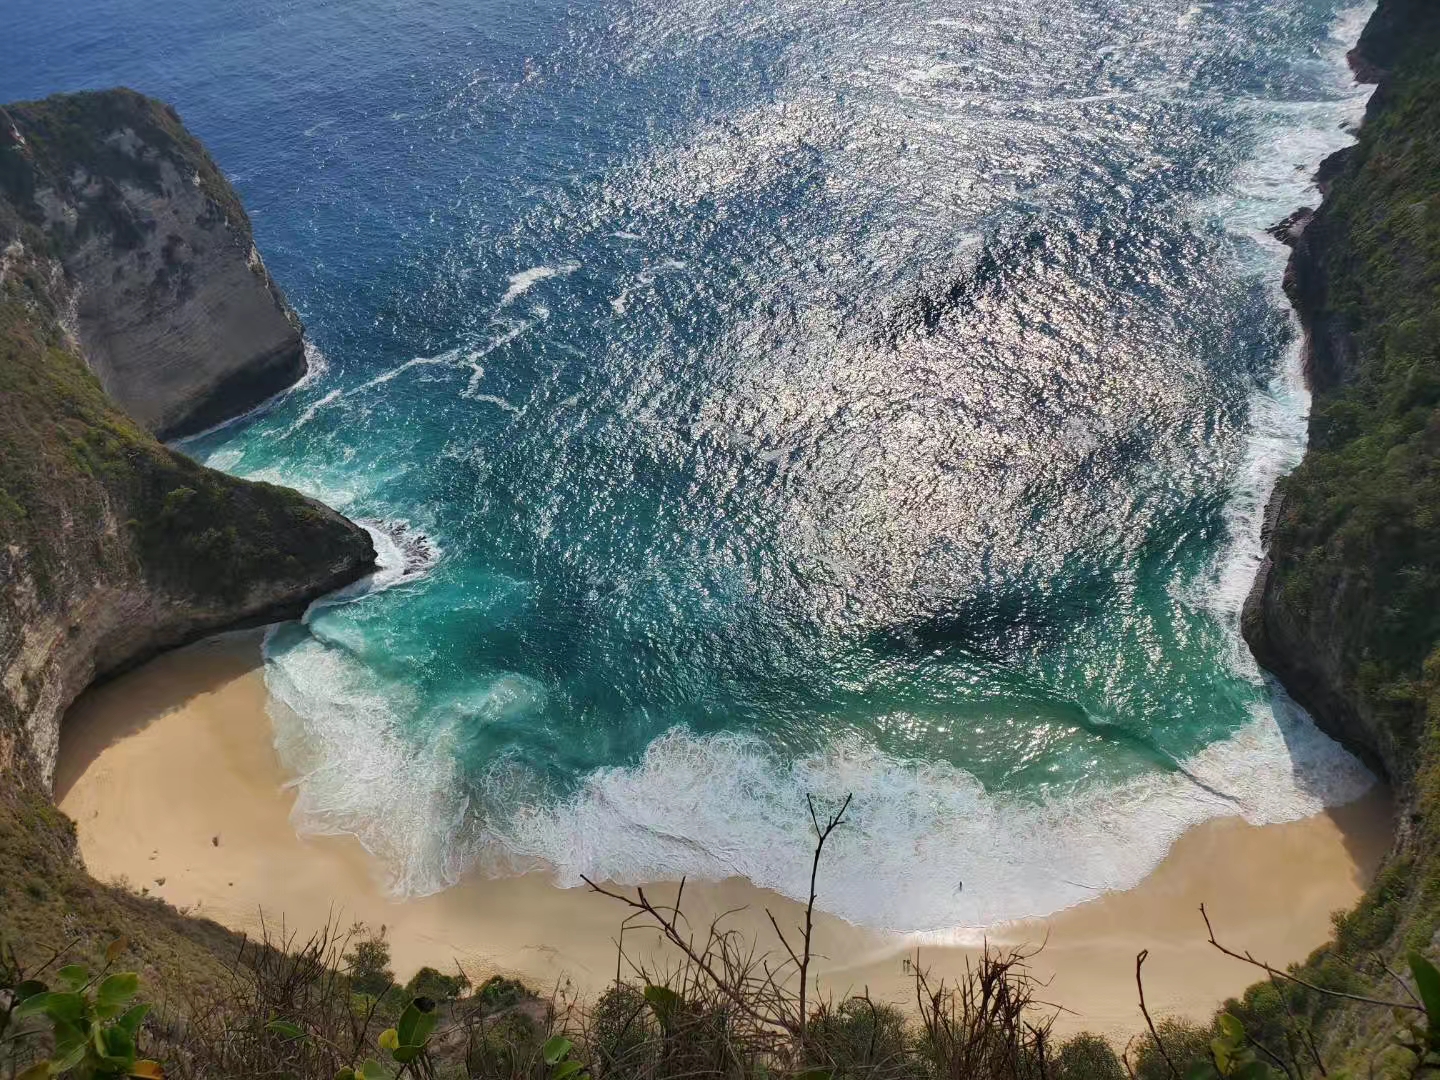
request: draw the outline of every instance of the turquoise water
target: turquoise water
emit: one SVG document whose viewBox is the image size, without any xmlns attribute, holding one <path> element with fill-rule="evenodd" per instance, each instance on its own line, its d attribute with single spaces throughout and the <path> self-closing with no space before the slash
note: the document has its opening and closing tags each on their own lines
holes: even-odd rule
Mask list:
<svg viewBox="0 0 1440 1080">
<path fill-rule="evenodd" d="M 378 531 L 389 567 L 374 581 L 269 636 L 266 671 L 279 748 L 298 779 L 297 827 L 359 835 L 405 894 L 442 889 L 464 873 L 551 867 L 559 880 L 741 875 L 799 896 L 808 867 L 804 796 L 857 799 L 822 883 L 822 905 L 858 922 L 904 930 L 957 929 L 1051 910 L 1141 878 L 1187 824 L 1222 812 L 1280 821 L 1356 795 L 1369 778 L 1267 689 L 1238 641 L 1237 612 L 1255 565 L 1259 513 L 1271 481 L 1301 452 L 1305 400 L 1295 372 L 1294 331 L 1276 286 L 1285 254 L 1261 229 L 1310 197 L 1306 176 L 1364 104 L 1341 58 L 1366 14 L 1325 0 L 965 2 L 698 0 L 264 2 L 224 11 L 202 1 L 19 2 L 0 77 L 4 99 L 121 81 L 171 100 L 227 170 L 253 213 L 259 247 L 309 327 L 315 373 L 265 411 L 184 445 L 209 465 L 310 490 Z"/>
</svg>

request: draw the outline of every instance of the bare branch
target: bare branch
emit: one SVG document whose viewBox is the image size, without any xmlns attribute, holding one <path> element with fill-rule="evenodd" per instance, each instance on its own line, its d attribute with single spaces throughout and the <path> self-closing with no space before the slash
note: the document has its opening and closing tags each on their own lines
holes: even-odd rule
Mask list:
<svg viewBox="0 0 1440 1080">
<path fill-rule="evenodd" d="M 1139 1007 L 1145 1019 L 1154 1043 L 1173 1076 L 1180 1080 L 1180 1074 L 1170 1057 L 1162 1041 L 1146 1006 L 1144 995 L 1142 973 L 1142 966 L 1148 955 L 1148 950 L 1143 949 L 1137 954 L 1136 963 L 1136 980 L 1139 997 Z"/>
<path fill-rule="evenodd" d="M 829 820 L 825 827 L 820 825 L 813 798 L 807 794 L 806 801 L 817 836 L 817 840 L 812 861 L 809 896 L 806 907 L 799 975 L 800 983 L 798 1004 L 799 1016 L 799 1033 L 804 1039 L 808 1018 L 807 998 L 809 969 L 812 952 L 813 913 L 816 900 L 818 869 L 825 844 L 831 834 L 842 822 L 853 797 L 853 793 L 846 795 L 839 809 Z"/>
<path fill-rule="evenodd" d="M 1200 912 L 1207 928 L 1209 943 L 1229 957 L 1255 966 L 1270 975 L 1290 982 L 1326 996 L 1356 1001 L 1388 1008 L 1396 1008 L 1419 1012 L 1425 1011 L 1418 1004 L 1381 999 L 1322 987 L 1275 968 L 1267 963 L 1256 959 L 1248 952 L 1241 954 L 1223 946 L 1216 939 L 1205 906 L 1201 903 Z"/>
</svg>

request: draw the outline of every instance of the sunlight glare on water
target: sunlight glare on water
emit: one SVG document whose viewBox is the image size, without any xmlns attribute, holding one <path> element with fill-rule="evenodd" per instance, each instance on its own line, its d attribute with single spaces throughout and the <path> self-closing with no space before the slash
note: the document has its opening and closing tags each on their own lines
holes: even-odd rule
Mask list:
<svg viewBox="0 0 1440 1080">
<path fill-rule="evenodd" d="M 1142 878 L 1189 823 L 1225 813 L 1281 821 L 1357 795 L 1370 777 L 1265 688 L 1238 640 L 1238 608 L 1256 561 L 1259 516 L 1273 478 L 1299 456 L 1304 430 L 1293 329 L 1277 287 L 1285 252 L 1261 230 L 1313 195 L 1307 177 L 1364 106 L 1342 60 L 1365 12 L 1318 0 L 961 3 L 593 0 L 557 3 L 270 0 L 238 13 L 180 0 L 165 26 L 137 0 L 107 0 L 94 25 L 125 28 L 76 48 L 42 0 L 18 0 L 22 63 L 0 74 L 8 98 L 59 90 L 67 70 L 167 97 L 207 142 L 250 206 L 266 261 L 305 318 L 323 370 L 261 415 L 186 445 L 213 466 L 306 489 L 388 534 L 386 587 L 317 609 L 269 637 L 267 672 L 279 748 L 299 779 L 299 826 L 355 834 L 385 863 L 398 893 L 436 891 L 475 866 L 493 874 L 549 866 L 560 880 L 742 875 L 797 896 L 807 887 L 805 794 L 856 800 L 821 889 L 824 907 L 863 924 L 926 931 L 1044 913 Z"/>
</svg>

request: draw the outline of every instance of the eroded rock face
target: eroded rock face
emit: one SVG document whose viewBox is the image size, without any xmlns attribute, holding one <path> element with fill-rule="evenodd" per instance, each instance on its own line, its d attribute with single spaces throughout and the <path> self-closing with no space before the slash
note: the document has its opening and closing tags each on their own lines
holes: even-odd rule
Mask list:
<svg viewBox="0 0 1440 1080">
<path fill-rule="evenodd" d="M 1326 158 L 1315 179 L 1325 197 L 1317 210 L 1294 215 L 1276 234 L 1293 245 L 1283 284 L 1303 325 L 1305 374 L 1313 394 L 1306 459 L 1277 486 L 1267 516 L 1265 560 L 1243 613 L 1242 630 L 1260 665 L 1273 672 L 1323 729 L 1358 752 L 1392 781 L 1402 808 L 1412 806 L 1432 695 L 1440 677 L 1440 538 L 1434 516 L 1440 492 L 1440 308 L 1435 305 L 1440 259 L 1434 226 L 1440 206 L 1433 165 L 1440 142 L 1440 100 L 1432 91 L 1440 72 L 1440 5 L 1430 0 L 1381 0 L 1350 59 L 1359 79 L 1378 82 L 1356 145 Z"/>
<path fill-rule="evenodd" d="M 306 370 L 301 324 L 270 277 L 254 245 L 249 220 L 229 183 L 168 106 L 128 90 L 56 96 L 0 109 L 0 187 L 22 219 L 41 230 L 65 270 L 74 304 L 67 314 L 86 361 L 113 400 L 161 439 L 191 434 L 241 414 L 296 381 Z"/>
<path fill-rule="evenodd" d="M 64 709 L 92 681 L 219 630 L 297 617 L 312 600 L 371 571 L 376 554 L 368 533 L 320 503 L 285 488 L 227 477 L 166 448 L 154 436 L 198 429 L 247 409 L 303 371 L 298 325 L 254 253 L 243 211 L 207 156 L 166 107 L 127 91 L 69 96 L 0 110 L 0 783 L 49 787 Z"/>
</svg>

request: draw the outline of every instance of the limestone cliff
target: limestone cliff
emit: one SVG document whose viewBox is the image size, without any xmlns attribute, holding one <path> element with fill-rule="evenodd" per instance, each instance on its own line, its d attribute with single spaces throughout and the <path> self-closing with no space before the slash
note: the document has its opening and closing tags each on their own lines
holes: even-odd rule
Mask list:
<svg viewBox="0 0 1440 1080">
<path fill-rule="evenodd" d="M 169 106 L 127 90 L 67 95 L 0 108 L 0 194 L 63 268 L 73 304 L 67 315 L 84 357 L 111 398 L 161 439 L 194 433 L 243 412 L 295 382 L 306 370 L 300 323 L 269 276 L 254 245 L 249 221 L 233 189 Z"/>
<path fill-rule="evenodd" d="M 208 469 L 162 446 L 151 432 L 191 428 L 242 410 L 292 377 L 300 358 L 297 326 L 252 249 L 243 213 L 214 167 L 168 109 L 127 91 L 59 98 L 5 109 L 0 147 L 0 783 L 49 784 L 61 715 L 91 680 L 218 629 L 295 617 L 314 598 L 356 579 L 374 564 L 369 535 L 329 509 L 288 489 L 242 481 Z"/>
<path fill-rule="evenodd" d="M 1351 57 L 1358 76 L 1379 81 L 1356 145 L 1326 160 L 1319 178 L 1325 197 L 1318 211 L 1300 216 L 1289 232 L 1294 247 L 1284 283 L 1304 326 L 1306 370 L 1313 394 L 1308 451 L 1300 467 L 1278 485 L 1270 513 L 1269 554 L 1246 608 L 1243 631 L 1257 657 L 1330 733 L 1365 754 L 1399 786 L 1403 807 L 1416 814 L 1415 781 L 1422 759 L 1440 667 L 1440 493 L 1440 6 L 1429 0 L 1382 0 Z"/>
</svg>

